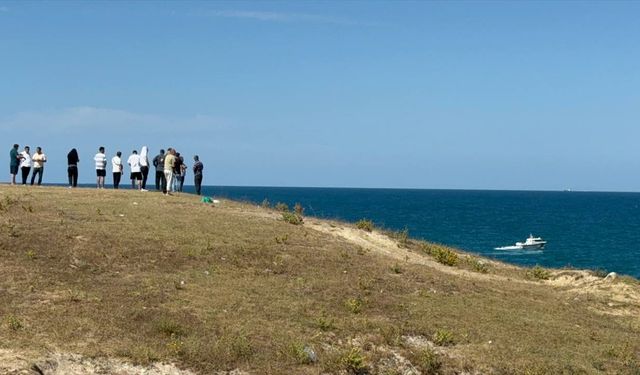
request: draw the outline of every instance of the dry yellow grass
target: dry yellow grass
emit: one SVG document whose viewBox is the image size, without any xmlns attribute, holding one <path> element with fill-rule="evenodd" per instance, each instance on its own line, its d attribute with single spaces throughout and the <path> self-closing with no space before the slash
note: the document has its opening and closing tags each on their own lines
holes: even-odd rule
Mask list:
<svg viewBox="0 0 640 375">
<path fill-rule="evenodd" d="M 202 204 L 196 196 L 165 197 L 159 194 L 125 191 L 1 186 L 0 199 L 0 350 L 9 350 L 31 365 L 53 353 L 72 353 L 88 358 L 110 358 L 141 365 L 163 362 L 201 374 L 238 369 L 255 374 L 386 373 L 488 373 L 492 374 L 609 373 L 640 373 L 640 288 L 635 280 L 604 281 L 581 271 L 552 271 L 549 281 L 536 280 L 527 270 L 458 253 L 453 267 L 438 263 L 431 253 L 449 260 L 453 256 L 436 245 L 407 241 L 403 245 L 381 233 L 358 230 L 355 226 L 306 218 L 301 226 L 283 222 L 281 213 L 250 205 L 223 200 L 218 207 Z"/>
</svg>

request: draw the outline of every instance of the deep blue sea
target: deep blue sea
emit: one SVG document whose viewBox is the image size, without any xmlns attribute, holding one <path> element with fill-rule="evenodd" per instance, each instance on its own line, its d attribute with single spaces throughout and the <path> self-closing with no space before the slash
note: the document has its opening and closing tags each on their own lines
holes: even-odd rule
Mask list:
<svg viewBox="0 0 640 375">
<path fill-rule="evenodd" d="M 536 265 L 561 268 L 567 266 L 611 271 L 640 277 L 640 194 L 634 193 L 505 191 L 376 189 L 239 187 L 238 187 L 206 186 L 202 191 L 206 195 L 260 203 L 266 198 L 273 204 L 280 201 L 292 207 L 297 202 L 303 205 L 307 215 L 353 222 L 363 218 L 372 219 L 378 226 L 394 230 L 408 228 L 410 236 L 448 245 L 506 262 L 529 266 Z M 528 251 L 506 251 L 493 249 L 502 246 L 512 245 L 517 241 L 524 241 L 530 233 L 549 241 L 544 250 Z M 185 191 L 192 191 L 192 187 L 185 187 Z"/>
</svg>

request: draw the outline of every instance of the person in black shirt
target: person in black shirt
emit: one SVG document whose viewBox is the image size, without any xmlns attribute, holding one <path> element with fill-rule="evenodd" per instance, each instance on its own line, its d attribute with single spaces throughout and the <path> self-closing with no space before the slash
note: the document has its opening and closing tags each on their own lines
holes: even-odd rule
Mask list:
<svg viewBox="0 0 640 375">
<path fill-rule="evenodd" d="M 201 187 L 203 176 L 203 163 L 199 160 L 199 156 L 195 154 L 194 159 L 193 171 L 194 173 L 194 183 L 197 196 L 201 194 Z"/>
<path fill-rule="evenodd" d="M 69 187 L 77 187 L 78 175 L 78 169 L 77 165 L 79 161 L 78 152 L 74 147 L 67 155 L 68 165 L 68 173 Z"/>
</svg>

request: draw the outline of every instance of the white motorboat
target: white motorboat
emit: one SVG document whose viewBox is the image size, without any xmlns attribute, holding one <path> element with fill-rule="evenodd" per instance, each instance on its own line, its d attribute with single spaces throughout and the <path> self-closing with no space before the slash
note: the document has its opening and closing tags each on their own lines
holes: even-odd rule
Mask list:
<svg viewBox="0 0 640 375">
<path fill-rule="evenodd" d="M 535 249 L 543 249 L 548 242 L 539 237 L 535 237 L 531 234 L 524 242 L 516 242 L 515 246 L 511 246 L 499 247 L 495 250 L 517 250 L 528 249 L 526 250 Z"/>
<path fill-rule="evenodd" d="M 524 241 L 526 242 L 516 242 L 516 246 L 520 247 L 524 249 L 543 249 L 547 242 L 548 241 L 544 241 L 541 237 L 534 237 L 531 233 L 530 236 Z"/>
</svg>

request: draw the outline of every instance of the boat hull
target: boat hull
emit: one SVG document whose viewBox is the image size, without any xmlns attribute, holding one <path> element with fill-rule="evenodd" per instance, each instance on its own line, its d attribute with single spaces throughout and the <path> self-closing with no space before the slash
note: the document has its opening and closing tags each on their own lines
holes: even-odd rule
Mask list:
<svg viewBox="0 0 640 375">
<path fill-rule="evenodd" d="M 517 246 L 523 249 L 544 249 L 546 242 L 545 243 L 527 244 L 520 243 L 515 246 Z"/>
</svg>

